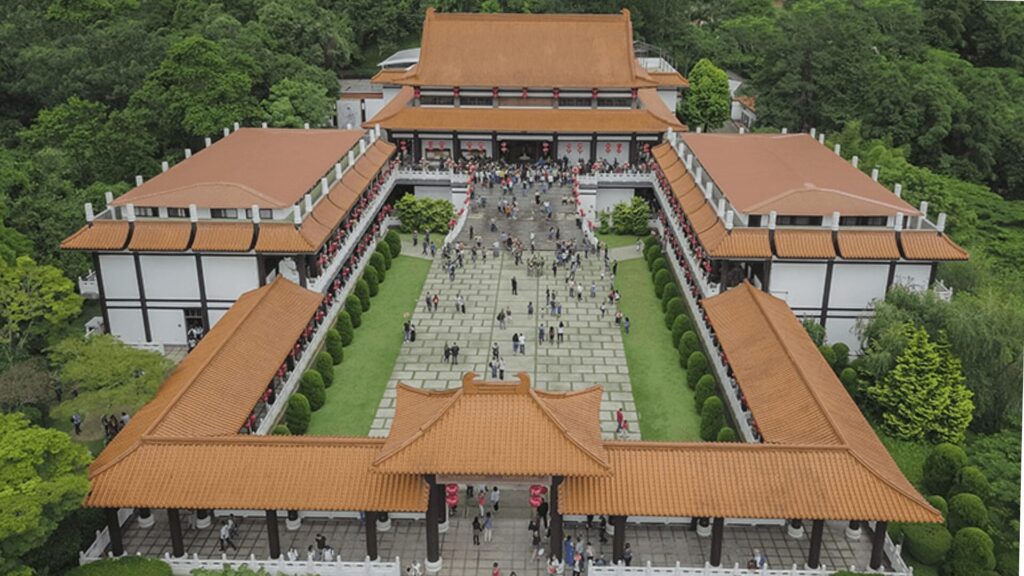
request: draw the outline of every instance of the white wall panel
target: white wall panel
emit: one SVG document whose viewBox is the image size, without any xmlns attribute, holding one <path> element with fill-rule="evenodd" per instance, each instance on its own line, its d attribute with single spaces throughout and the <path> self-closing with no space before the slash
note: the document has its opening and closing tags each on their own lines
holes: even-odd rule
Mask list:
<svg viewBox="0 0 1024 576">
<path fill-rule="evenodd" d="M 451 188 L 447 186 L 420 186 L 418 185 L 414 187 L 414 191 L 416 198 L 430 198 L 451 201 L 452 199 L 452 195 Z"/>
<path fill-rule="evenodd" d="M 598 141 L 597 159 L 611 163 L 617 161 L 621 164 L 628 161 L 629 149 L 629 140 L 618 140 L 616 141 Z"/>
<path fill-rule="evenodd" d="M 99 260 L 105 298 L 139 298 L 137 279 L 133 257 L 129 255 L 100 255 Z"/>
<path fill-rule="evenodd" d="M 210 327 L 212 328 L 227 312 L 227 309 L 208 309 Z"/>
<path fill-rule="evenodd" d="M 596 206 L 598 211 L 610 210 L 617 204 L 630 202 L 634 195 L 633 189 L 621 189 L 599 188 L 597 194 L 597 199 Z"/>
<path fill-rule="evenodd" d="M 199 300 L 199 288 L 194 256 L 182 255 L 161 256 L 153 255 L 141 255 L 140 260 L 146 299 L 176 299 Z"/>
<path fill-rule="evenodd" d="M 146 342 L 145 331 L 141 309 L 122 309 L 110 308 L 108 311 L 108 317 L 110 321 L 110 333 L 122 340 L 126 342 Z"/>
<path fill-rule="evenodd" d="M 931 272 L 931 265 L 909 264 L 897 264 L 894 277 L 894 284 L 899 284 L 903 286 L 917 290 L 924 290 L 928 288 L 928 284 Z"/>
<path fill-rule="evenodd" d="M 861 345 L 857 336 L 856 329 L 857 319 L 853 318 L 835 318 L 829 317 L 826 321 L 826 337 L 827 343 L 832 344 L 840 342 L 844 343 L 848 346 L 852 354 L 859 354 Z"/>
<path fill-rule="evenodd" d="M 187 345 L 184 317 L 182 309 L 148 309 L 152 341 L 164 344 Z"/>
<path fill-rule="evenodd" d="M 786 301 L 791 308 L 820 308 L 823 300 L 826 267 L 825 263 L 792 263 L 774 262 L 772 266 L 770 277 L 770 293 Z"/>
<path fill-rule="evenodd" d="M 833 270 L 832 287 L 829 304 L 829 308 L 857 308 L 862 309 L 871 307 L 871 302 L 876 299 L 884 299 L 889 266 L 888 264 L 850 264 L 836 263 Z"/>
<path fill-rule="evenodd" d="M 590 150 L 591 140 L 565 140 L 559 139 L 557 151 L 557 156 L 559 159 L 568 157 L 571 163 L 582 159 L 589 162 L 590 156 Z"/>
<path fill-rule="evenodd" d="M 223 256 L 203 256 L 203 274 L 206 286 L 206 296 L 208 300 L 235 300 L 243 293 L 259 287 L 259 283 L 257 262 L 255 257 Z"/>
</svg>

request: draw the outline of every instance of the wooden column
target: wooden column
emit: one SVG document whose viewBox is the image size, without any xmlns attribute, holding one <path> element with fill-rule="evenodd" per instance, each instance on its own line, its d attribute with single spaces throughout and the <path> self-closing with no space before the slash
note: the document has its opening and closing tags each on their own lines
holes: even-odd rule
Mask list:
<svg viewBox="0 0 1024 576">
<path fill-rule="evenodd" d="M 639 158 L 638 147 L 638 143 L 637 132 L 632 132 L 629 143 L 629 149 L 628 151 L 629 157 L 628 161 L 632 164 L 636 163 Z"/>
<path fill-rule="evenodd" d="M 597 156 L 598 140 L 597 133 L 592 133 L 591 139 L 590 150 L 590 163 L 592 164 L 597 161 Z"/>
<path fill-rule="evenodd" d="M 809 556 L 808 554 L 807 567 L 810 569 L 817 569 L 820 564 L 820 557 L 824 524 L 824 520 L 818 519 L 813 521 L 811 534 Z"/>
<path fill-rule="evenodd" d="M 559 509 L 559 486 L 562 482 L 563 478 L 560 476 L 553 476 L 550 490 L 550 508 L 549 512 L 550 516 L 550 541 L 549 546 L 551 554 L 560 560 L 563 560 L 563 532 L 562 517 Z"/>
<path fill-rule="evenodd" d="M 364 519 L 366 543 L 366 553 L 370 560 L 377 560 L 379 556 L 378 553 L 377 523 L 378 513 L 374 511 L 368 511 L 364 513 Z"/>
<path fill-rule="evenodd" d="M 881 521 L 877 521 L 874 528 L 872 539 L 872 548 L 869 565 L 871 569 L 876 570 L 880 569 L 882 565 L 885 537 L 886 539 L 887 522 Z"/>
<path fill-rule="evenodd" d="M 612 555 L 613 564 L 617 564 L 621 561 L 624 561 L 625 529 L 625 524 L 626 516 L 611 516 L 610 521 L 614 528 Z"/>
<path fill-rule="evenodd" d="M 185 554 L 179 509 L 173 508 L 167 509 L 172 546 L 172 556 L 178 558 L 183 557 Z"/>
<path fill-rule="evenodd" d="M 712 541 L 709 562 L 712 567 L 717 567 L 721 566 L 721 559 L 724 524 L 724 518 L 720 517 L 715 517 L 712 522 Z"/>
<path fill-rule="evenodd" d="M 280 542 L 276 510 L 265 510 L 266 517 L 269 551 L 271 559 L 278 559 L 281 555 Z"/>
<path fill-rule="evenodd" d="M 110 542 L 110 551 L 116 557 L 122 556 L 124 553 L 121 528 L 117 508 L 107 508 L 105 511 L 106 520 Z"/>
<path fill-rule="evenodd" d="M 426 515 L 427 570 L 435 572 L 440 568 L 441 560 L 439 537 L 439 525 L 444 503 L 444 486 L 437 484 L 435 475 L 428 475 L 427 480 L 429 487 L 428 509 Z"/>
</svg>

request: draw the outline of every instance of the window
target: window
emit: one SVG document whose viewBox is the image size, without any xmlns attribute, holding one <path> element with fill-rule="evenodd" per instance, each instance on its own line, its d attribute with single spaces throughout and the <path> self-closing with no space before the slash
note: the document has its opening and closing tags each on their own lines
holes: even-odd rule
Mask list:
<svg viewBox="0 0 1024 576">
<path fill-rule="evenodd" d="M 840 226 L 849 226 L 854 227 L 858 226 L 867 227 L 885 227 L 887 224 L 887 217 L 883 216 L 840 216 Z"/>
<path fill-rule="evenodd" d="M 560 107 L 578 107 L 587 108 L 591 107 L 591 98 L 575 97 L 568 97 L 566 98 L 560 98 L 558 102 Z"/>
<path fill-rule="evenodd" d="M 777 226 L 821 226 L 823 222 L 823 216 L 777 216 Z"/>
<path fill-rule="evenodd" d="M 597 98 L 597 106 L 600 108 L 628 108 L 632 106 L 632 99 L 627 97 L 628 98 Z"/>
<path fill-rule="evenodd" d="M 760 227 L 761 225 L 762 215 L 750 215 L 748 219 L 748 227 Z"/>
<path fill-rule="evenodd" d="M 159 213 L 157 208 L 153 207 L 135 207 L 134 210 L 136 217 L 158 217 Z"/>
<path fill-rule="evenodd" d="M 421 105 L 430 106 L 454 106 L 454 96 L 435 96 L 425 95 L 420 98 Z"/>
<path fill-rule="evenodd" d="M 460 105 L 465 106 L 484 106 L 489 107 L 493 105 L 493 98 L 489 96 L 460 96 Z"/>
<path fill-rule="evenodd" d="M 272 209 L 259 209 L 259 215 L 261 220 L 269 220 L 273 219 L 273 213 Z M 251 219 L 253 215 L 252 213 L 252 209 L 246 209 L 246 218 Z"/>
<path fill-rule="evenodd" d="M 172 207 L 167 209 L 168 217 L 171 218 L 185 218 L 189 217 L 188 209 L 184 208 L 178 208 Z"/>
<path fill-rule="evenodd" d="M 218 219 L 238 219 L 238 210 L 233 208 L 229 209 L 211 209 L 211 218 Z"/>
</svg>

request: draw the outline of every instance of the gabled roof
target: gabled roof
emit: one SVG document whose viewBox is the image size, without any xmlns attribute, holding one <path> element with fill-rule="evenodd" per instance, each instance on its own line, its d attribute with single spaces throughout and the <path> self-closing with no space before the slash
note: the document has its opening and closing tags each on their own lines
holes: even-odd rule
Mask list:
<svg viewBox="0 0 1024 576">
<path fill-rule="evenodd" d="M 428 7 L 424 21 L 419 62 L 397 83 L 427 86 L 493 87 L 634 88 L 658 85 L 639 65 L 634 56 L 632 27 L 628 9 L 618 14 L 499 14 L 439 13 Z"/>
<path fill-rule="evenodd" d="M 527 374 L 520 372 L 518 384 L 479 381 L 473 372 L 464 375 L 462 388 L 445 391 L 428 391 L 399 384 L 395 417 L 387 440 L 374 462 L 375 470 L 392 473 L 465 475 L 470 476 L 598 476 L 608 474 L 608 464 L 599 424 L 601 389 L 595 386 L 579 392 L 558 394 L 532 390 Z"/>
</svg>

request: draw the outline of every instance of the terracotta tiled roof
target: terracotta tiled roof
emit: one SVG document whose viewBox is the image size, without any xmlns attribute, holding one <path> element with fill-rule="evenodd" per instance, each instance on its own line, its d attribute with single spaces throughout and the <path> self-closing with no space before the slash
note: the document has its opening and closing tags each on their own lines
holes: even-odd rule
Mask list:
<svg viewBox="0 0 1024 576">
<path fill-rule="evenodd" d="M 734 98 L 735 101 L 739 103 L 744 107 L 748 109 L 753 112 L 756 112 L 756 101 L 753 97 L 747 96 L 739 96 Z"/>
<path fill-rule="evenodd" d="M 769 518 L 791 518 L 844 520 L 865 518 L 903 522 L 941 522 L 943 517 L 919 496 L 877 474 L 850 450 L 843 447 L 788 446 L 726 443 L 607 442 L 606 447 L 614 472 L 609 476 L 567 478 L 560 488 L 559 507 L 563 514 Z"/>
<path fill-rule="evenodd" d="M 86 225 L 64 240 L 59 247 L 64 250 L 119 250 L 124 248 L 128 240 L 129 230 L 128 222 L 123 221 L 97 220 L 92 223 Z"/>
<path fill-rule="evenodd" d="M 297 202 L 365 134 L 362 130 L 346 130 L 326 129 L 318 130 L 241 128 L 204 149 L 116 199 L 114 205 L 187 207 L 191 204 L 212 208 L 246 208 L 256 204 L 263 208 L 285 208 Z"/>
<path fill-rule="evenodd" d="M 396 401 L 396 413 L 389 436 L 374 465 L 378 471 L 391 473 L 440 474 L 478 476 L 541 476 L 554 474 L 569 476 L 590 476 L 608 474 L 608 466 L 599 428 L 600 388 L 594 387 L 576 393 L 556 394 L 533 390 L 525 373 L 519 373 L 519 384 L 479 382 L 471 372 L 464 377 L 462 389 L 447 391 L 427 391 L 400 384 Z"/>
<path fill-rule="evenodd" d="M 824 258 L 831 259 L 837 257 L 833 243 L 831 230 L 797 230 L 777 229 L 774 236 L 776 255 L 781 258 L 816 259 Z"/>
<path fill-rule="evenodd" d="M 385 85 L 393 85 L 398 84 L 398 80 L 407 74 L 409 70 L 403 69 L 380 69 L 371 79 L 372 84 Z"/>
<path fill-rule="evenodd" d="M 966 260 L 968 256 L 965 250 L 957 245 L 944 234 L 928 231 L 902 231 L 899 240 L 906 258 L 910 260 Z"/>
<path fill-rule="evenodd" d="M 659 87 L 679 87 L 684 88 L 689 86 L 687 79 L 678 72 L 666 72 L 648 71 L 649 76 L 657 83 Z"/>
<path fill-rule="evenodd" d="M 738 211 L 750 214 L 767 214 L 773 210 L 782 215 L 814 215 L 827 216 L 838 210 L 843 216 L 893 216 L 898 212 L 916 216 L 920 212 L 824 146 L 806 134 L 702 134 L 688 133 L 680 136 L 719 188 Z"/>
<path fill-rule="evenodd" d="M 92 476 L 116 463 L 138 446 L 144 437 L 189 437 L 194 438 L 233 435 L 239 430 L 321 302 L 322 296 L 279 277 L 273 283 L 242 295 L 223 317 L 173 371 L 157 392 L 153 399 L 137 412 L 126 426 L 94 461 L 90 468 Z"/>
<path fill-rule="evenodd" d="M 837 241 L 841 256 L 846 259 L 873 259 L 896 260 L 900 259 L 900 253 L 896 243 L 896 234 L 894 230 L 862 231 L 839 230 Z"/>
<path fill-rule="evenodd" d="M 284 254 L 305 253 L 315 253 L 319 246 L 314 246 L 309 242 L 305 238 L 293 224 L 275 223 L 273 224 L 261 224 L 255 250 L 259 253 L 280 253 Z"/>
<path fill-rule="evenodd" d="M 368 127 L 378 123 L 384 128 L 391 130 L 418 130 L 532 132 L 569 134 L 574 133 L 602 133 L 661 132 L 670 127 L 680 131 L 686 129 L 665 106 L 653 89 L 640 91 L 641 109 L 616 109 L 484 108 L 443 108 L 411 106 L 412 89 L 407 87 L 364 126 Z"/>
<path fill-rule="evenodd" d="M 202 252 L 248 252 L 252 246 L 255 232 L 255 226 L 250 222 L 225 223 L 213 222 L 197 222 L 196 231 L 191 247 L 192 250 Z"/>
<path fill-rule="evenodd" d="M 632 27 L 628 10 L 612 15 L 574 14 L 489 14 L 437 13 L 432 8 L 427 10 L 423 26 L 419 63 L 396 82 L 424 86 L 503 87 L 624 88 L 652 86 L 656 84 L 639 65 L 634 56 Z M 486 57 L 477 57 L 472 51 L 485 49 Z"/>
<path fill-rule="evenodd" d="M 163 221 L 148 220 L 135 222 L 127 250 L 134 251 L 165 251 L 176 252 L 183 251 L 188 248 L 192 233 L 192 228 L 190 222 L 180 221 Z"/>
<path fill-rule="evenodd" d="M 92 489 L 84 503 L 90 507 L 134 508 L 141 507 L 164 508 L 248 509 L 351 511 L 421 512 L 427 508 L 428 487 L 420 476 L 383 474 L 373 471 L 371 464 L 384 440 L 361 438 L 330 438 L 275 436 L 237 436 L 211 439 L 181 438 L 146 438 L 126 459 L 92 477 Z"/>
</svg>

